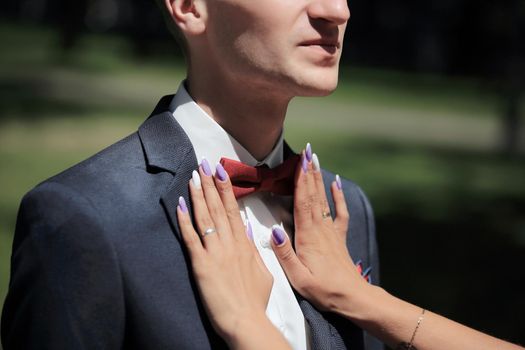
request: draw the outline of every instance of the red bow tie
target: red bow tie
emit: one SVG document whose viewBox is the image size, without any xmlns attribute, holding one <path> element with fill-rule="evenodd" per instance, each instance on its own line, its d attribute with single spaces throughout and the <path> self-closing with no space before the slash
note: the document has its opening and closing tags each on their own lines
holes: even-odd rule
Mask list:
<svg viewBox="0 0 525 350">
<path fill-rule="evenodd" d="M 235 196 L 238 199 L 249 194 L 261 191 L 271 192 L 280 195 L 292 195 L 294 191 L 294 177 L 297 164 L 300 158 L 298 154 L 288 158 L 285 162 L 274 168 L 270 169 L 264 166 L 253 167 L 238 161 L 226 158 L 221 158 L 220 162 L 231 179 Z"/>
</svg>

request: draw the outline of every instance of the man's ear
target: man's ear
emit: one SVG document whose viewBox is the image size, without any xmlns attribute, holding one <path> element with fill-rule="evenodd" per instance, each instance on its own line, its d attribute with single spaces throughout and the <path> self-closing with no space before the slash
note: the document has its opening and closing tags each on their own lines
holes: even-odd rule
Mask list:
<svg viewBox="0 0 525 350">
<path fill-rule="evenodd" d="M 199 0 L 165 0 L 166 6 L 174 22 L 186 36 L 193 36 L 201 34 L 205 31 L 206 25 L 206 10 L 205 1 Z"/>
</svg>

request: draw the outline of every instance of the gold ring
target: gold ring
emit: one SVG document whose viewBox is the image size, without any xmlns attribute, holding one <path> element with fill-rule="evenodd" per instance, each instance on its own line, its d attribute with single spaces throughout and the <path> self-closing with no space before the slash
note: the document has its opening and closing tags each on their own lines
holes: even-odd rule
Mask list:
<svg viewBox="0 0 525 350">
<path fill-rule="evenodd" d="M 324 211 L 326 212 L 322 212 L 322 218 L 325 219 L 331 217 L 331 215 L 329 211 Z"/>
</svg>

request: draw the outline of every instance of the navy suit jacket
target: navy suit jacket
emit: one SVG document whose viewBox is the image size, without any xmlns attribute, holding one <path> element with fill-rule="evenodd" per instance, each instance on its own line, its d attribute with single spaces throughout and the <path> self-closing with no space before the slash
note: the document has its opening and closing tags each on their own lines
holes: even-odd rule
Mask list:
<svg viewBox="0 0 525 350">
<path fill-rule="evenodd" d="M 88 159 L 38 185 L 23 198 L 18 215 L 12 253 L 9 291 L 2 312 L 1 335 L 4 349 L 224 349 L 225 344 L 212 329 L 199 299 L 188 258 L 181 242 L 176 217 L 176 208 L 179 196 L 184 196 L 189 204 L 187 182 L 198 165 L 191 143 L 168 109 L 172 96 L 166 96 L 161 100 L 152 114 L 136 132 Z M 351 323 L 335 315 L 321 313 L 298 295 L 299 303 L 311 328 L 313 349 L 380 349 L 381 345 Z M 374 266 L 373 281 L 378 282 L 378 260 L 372 211 L 364 194 L 354 183 L 344 180 L 344 191 L 352 218 L 349 231 L 348 246 L 353 257 L 362 260 L 365 266 Z M 327 190 L 334 174 L 324 173 Z"/>
</svg>

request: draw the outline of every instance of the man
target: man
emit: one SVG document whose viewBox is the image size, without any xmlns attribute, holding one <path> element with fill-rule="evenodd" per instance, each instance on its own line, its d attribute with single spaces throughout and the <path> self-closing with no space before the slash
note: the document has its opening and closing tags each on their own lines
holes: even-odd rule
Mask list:
<svg viewBox="0 0 525 350">
<path fill-rule="evenodd" d="M 13 248 L 11 282 L 2 317 L 2 341 L 5 349 L 43 348 L 106 349 L 129 348 L 152 349 L 199 349 L 220 348 L 225 345 L 213 331 L 202 307 L 181 242 L 176 216 L 176 206 L 181 195 L 189 202 L 187 185 L 192 173 L 201 162 L 211 172 L 215 164 L 223 157 L 239 160 L 252 166 L 277 167 L 293 154 L 281 137 L 288 103 L 294 96 L 326 96 L 336 88 L 343 35 L 350 14 L 345 0 L 167 0 L 162 5 L 170 26 L 186 50 L 189 74 L 175 96 L 165 96 L 138 131 L 87 160 L 42 183 L 25 196 L 20 209 Z M 253 235 L 262 257 L 275 279 L 267 310 L 268 317 L 283 333 L 294 349 L 380 349 L 381 345 L 351 324 L 333 315 L 321 313 L 293 292 L 268 242 L 272 225 L 281 224 L 293 233 L 292 196 L 258 192 L 239 198 L 242 217 L 252 223 Z M 378 281 L 378 266 L 373 217 L 365 196 L 355 184 L 344 180 L 342 184 L 352 217 L 347 244 L 353 257 L 362 260 L 365 268 L 373 266 L 372 281 Z M 324 172 L 324 177 L 329 184 L 335 175 Z"/>
</svg>

